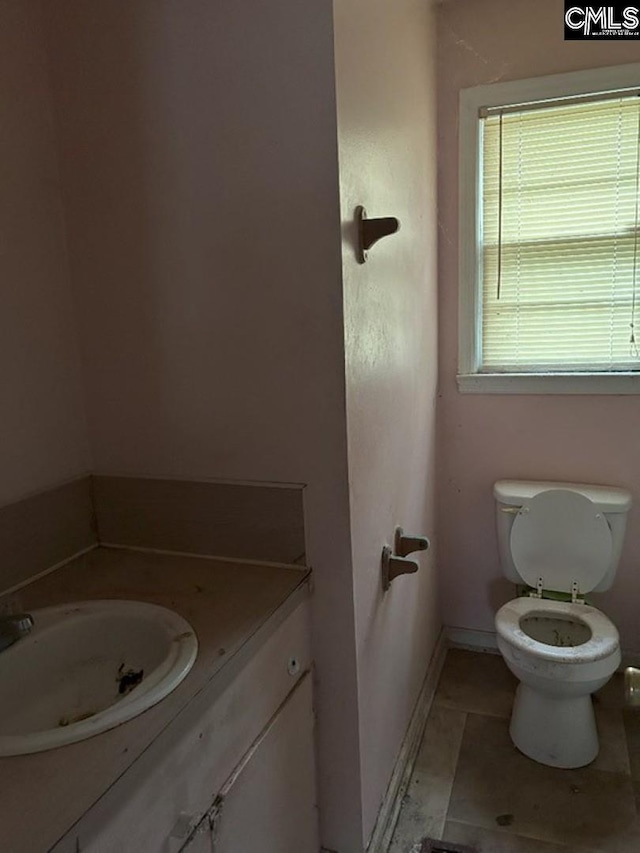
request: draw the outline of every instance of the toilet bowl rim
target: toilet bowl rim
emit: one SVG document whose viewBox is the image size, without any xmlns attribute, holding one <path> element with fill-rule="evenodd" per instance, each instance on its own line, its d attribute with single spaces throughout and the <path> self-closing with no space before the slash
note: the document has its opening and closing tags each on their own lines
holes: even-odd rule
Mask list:
<svg viewBox="0 0 640 853">
<path fill-rule="evenodd" d="M 616 626 L 604 613 L 589 605 L 543 599 L 521 597 L 508 602 L 500 608 L 495 618 L 496 630 L 502 639 L 521 651 L 543 659 L 560 663 L 585 664 L 607 658 L 615 654 L 619 647 L 619 636 Z M 592 635 L 585 643 L 571 647 L 550 645 L 534 639 L 524 632 L 519 625 L 522 618 L 534 612 L 541 612 L 553 616 L 566 616 L 581 621 L 589 627 Z"/>
</svg>

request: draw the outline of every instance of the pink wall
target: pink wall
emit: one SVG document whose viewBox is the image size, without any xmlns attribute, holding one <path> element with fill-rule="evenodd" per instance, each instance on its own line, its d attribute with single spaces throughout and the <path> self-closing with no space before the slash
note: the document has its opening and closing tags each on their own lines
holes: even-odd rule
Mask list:
<svg viewBox="0 0 640 853">
<path fill-rule="evenodd" d="M 94 466 L 100 473 L 305 482 L 309 529 L 308 553 L 316 572 L 315 614 L 324 843 L 345 852 L 360 850 L 371 830 L 429 659 L 437 627 L 432 553 L 422 558 L 422 573 L 381 596 L 378 559 L 396 524 L 433 535 L 435 358 L 433 25 L 424 2 L 406 0 L 392 12 L 388 4 L 342 3 L 336 12 L 340 121 L 342 220 L 351 223 L 354 204 L 364 199 L 373 213 L 394 212 L 404 221 L 401 235 L 375 251 L 366 269 L 355 265 L 350 240 L 341 263 L 331 3 L 315 4 L 314 11 L 290 0 L 259 7 L 236 4 L 63 0 L 55 4 L 1 2 L 0 55 L 4 162 L 12 179 L 0 213 L 10 250 L 0 256 L 3 278 L 15 286 L 3 288 L 4 440 L 6 454 L 0 498 L 9 500 L 89 469 L 89 458 L 67 257 L 68 239 Z M 345 279 L 355 590 L 349 524 L 342 285 Z M 370 464 L 381 441 L 387 449 Z M 40 16 L 45 8 L 47 44 Z"/>
<path fill-rule="evenodd" d="M 342 219 L 351 526 L 357 634 L 364 842 L 369 838 L 426 671 L 440 626 L 436 589 L 434 552 L 419 556 L 420 573 L 396 580 L 385 595 L 380 584 L 380 560 L 383 544 L 392 542 L 395 527 L 434 536 L 435 456 L 435 412 L 437 369 L 435 106 L 435 17 L 424 0 L 352 0 L 334 3 Z M 354 208 L 363 203 L 370 216 L 396 215 L 401 220 L 402 230 L 373 247 L 366 265 L 356 263 L 354 251 Z"/>
<path fill-rule="evenodd" d="M 92 448 L 99 473 L 305 482 L 309 559 L 315 571 L 314 620 L 318 687 L 322 841 L 327 848 L 359 853 L 371 830 L 426 669 L 438 627 L 432 554 L 425 556 L 420 577 L 399 581 L 383 600 L 379 584 L 379 557 L 396 524 L 433 535 L 434 433 L 436 371 L 434 61 L 432 20 L 423 0 L 404 0 L 393 8 L 386 2 L 336 4 L 341 173 L 339 185 L 331 3 L 282 0 L 267 4 L 112 0 L 59 0 L 47 15 L 74 290 L 80 313 Z M 351 223 L 354 204 L 364 199 L 373 213 L 395 212 L 405 222 L 401 235 L 373 252 L 371 266 L 356 268 L 349 243 L 341 259 L 341 223 Z M 348 466 L 342 277 L 345 283 L 350 470 Z M 353 508 L 355 579 L 352 564 L 349 498 Z M 372 467 L 370 450 L 389 444 Z M 382 334 L 387 345 L 360 345 Z"/>
<path fill-rule="evenodd" d="M 72 307 L 46 55 L 39 3 L 5 0 L 0 5 L 0 159 L 2 178 L 0 201 L 0 397 L 3 406 L 0 421 L 0 506 L 87 472 L 90 466 L 81 388 L 79 360 Z"/>
<path fill-rule="evenodd" d="M 624 648 L 640 652 L 640 620 L 636 617 L 640 594 L 640 440 L 640 397 L 588 396 L 460 395 L 456 389 L 457 343 L 457 217 L 457 119 L 459 89 L 487 83 L 640 61 L 640 46 L 626 42 L 563 42 L 563 2 L 556 0 L 451 0 L 439 6 L 438 40 L 439 72 L 439 190 L 440 364 L 439 453 L 440 457 L 439 560 L 444 598 L 443 620 L 448 625 L 492 631 L 495 609 L 512 595 L 512 587 L 502 578 L 498 563 L 492 483 L 500 477 L 579 481 L 627 486 L 637 497 L 631 517 L 621 566 L 614 589 L 597 600 L 620 628 Z"/>
<path fill-rule="evenodd" d="M 340 240 L 331 4 L 282 0 L 266 3 L 211 2 L 207 0 L 61 0 L 49 6 L 49 36 L 74 286 L 81 322 L 91 440 L 98 473 L 304 482 L 308 530 L 307 554 L 315 571 L 314 618 L 323 842 L 346 853 L 357 850 L 361 832 L 355 651 L 347 476 Z"/>
</svg>

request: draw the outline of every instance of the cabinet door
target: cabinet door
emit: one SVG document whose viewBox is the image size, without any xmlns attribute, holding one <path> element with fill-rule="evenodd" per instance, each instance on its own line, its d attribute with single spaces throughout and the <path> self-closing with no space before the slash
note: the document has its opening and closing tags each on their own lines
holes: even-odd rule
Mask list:
<svg viewBox="0 0 640 853">
<path fill-rule="evenodd" d="M 206 815 L 200 822 L 184 846 L 180 847 L 180 853 L 208 853 L 212 853 L 213 849 L 212 845 L 211 822 L 210 816 Z"/>
<path fill-rule="evenodd" d="M 308 672 L 301 680 L 231 776 L 216 799 L 210 814 L 213 828 L 213 853 L 318 853 L 319 847 L 316 800 L 313 709 L 311 677 Z"/>
</svg>

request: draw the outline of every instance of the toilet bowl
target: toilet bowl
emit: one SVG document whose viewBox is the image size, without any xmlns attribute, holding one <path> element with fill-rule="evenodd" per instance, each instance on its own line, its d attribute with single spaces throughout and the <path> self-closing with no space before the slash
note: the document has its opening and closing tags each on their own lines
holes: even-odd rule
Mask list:
<svg viewBox="0 0 640 853">
<path fill-rule="evenodd" d="M 514 744 L 524 754 L 541 763 L 562 768 L 582 767 L 594 760 L 598 752 L 598 737 L 591 695 L 608 681 L 621 662 L 619 634 L 613 622 L 595 607 L 585 603 L 584 594 L 608 588 L 615 577 L 631 495 L 624 490 L 608 487 L 526 481 L 499 481 L 494 488 L 498 512 L 498 534 L 501 563 L 507 577 L 519 584 L 525 594 L 501 606 L 495 617 L 498 647 L 507 665 L 519 681 L 509 729 Z"/>
<path fill-rule="evenodd" d="M 551 766 L 566 768 L 581 767 L 593 761 L 598 753 L 599 745 L 591 695 L 608 681 L 621 662 L 619 637 L 616 627 L 602 612 L 588 605 L 525 597 L 504 604 L 495 616 L 498 647 L 508 667 L 520 682 L 515 698 L 510 725 L 511 738 L 520 751 L 532 759 Z"/>
</svg>

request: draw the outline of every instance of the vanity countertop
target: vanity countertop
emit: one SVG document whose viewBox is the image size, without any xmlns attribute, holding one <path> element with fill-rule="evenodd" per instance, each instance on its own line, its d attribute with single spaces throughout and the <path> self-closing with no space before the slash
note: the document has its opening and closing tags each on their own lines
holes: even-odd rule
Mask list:
<svg viewBox="0 0 640 853">
<path fill-rule="evenodd" d="M 199 650 L 195 665 L 182 683 L 166 698 L 133 720 L 84 741 L 33 755 L 0 758 L 0 850 L 4 853 L 45 853 L 86 813 L 109 787 L 116 782 L 162 732 L 217 675 L 227 683 L 247 657 L 236 654 L 264 641 L 265 630 L 274 629 L 307 594 L 309 571 L 304 568 L 233 562 L 210 558 L 172 555 L 99 547 L 28 585 L 12 596 L 26 612 L 65 602 L 93 599 L 123 599 L 147 601 L 168 607 L 186 618 L 198 634 Z"/>
</svg>

